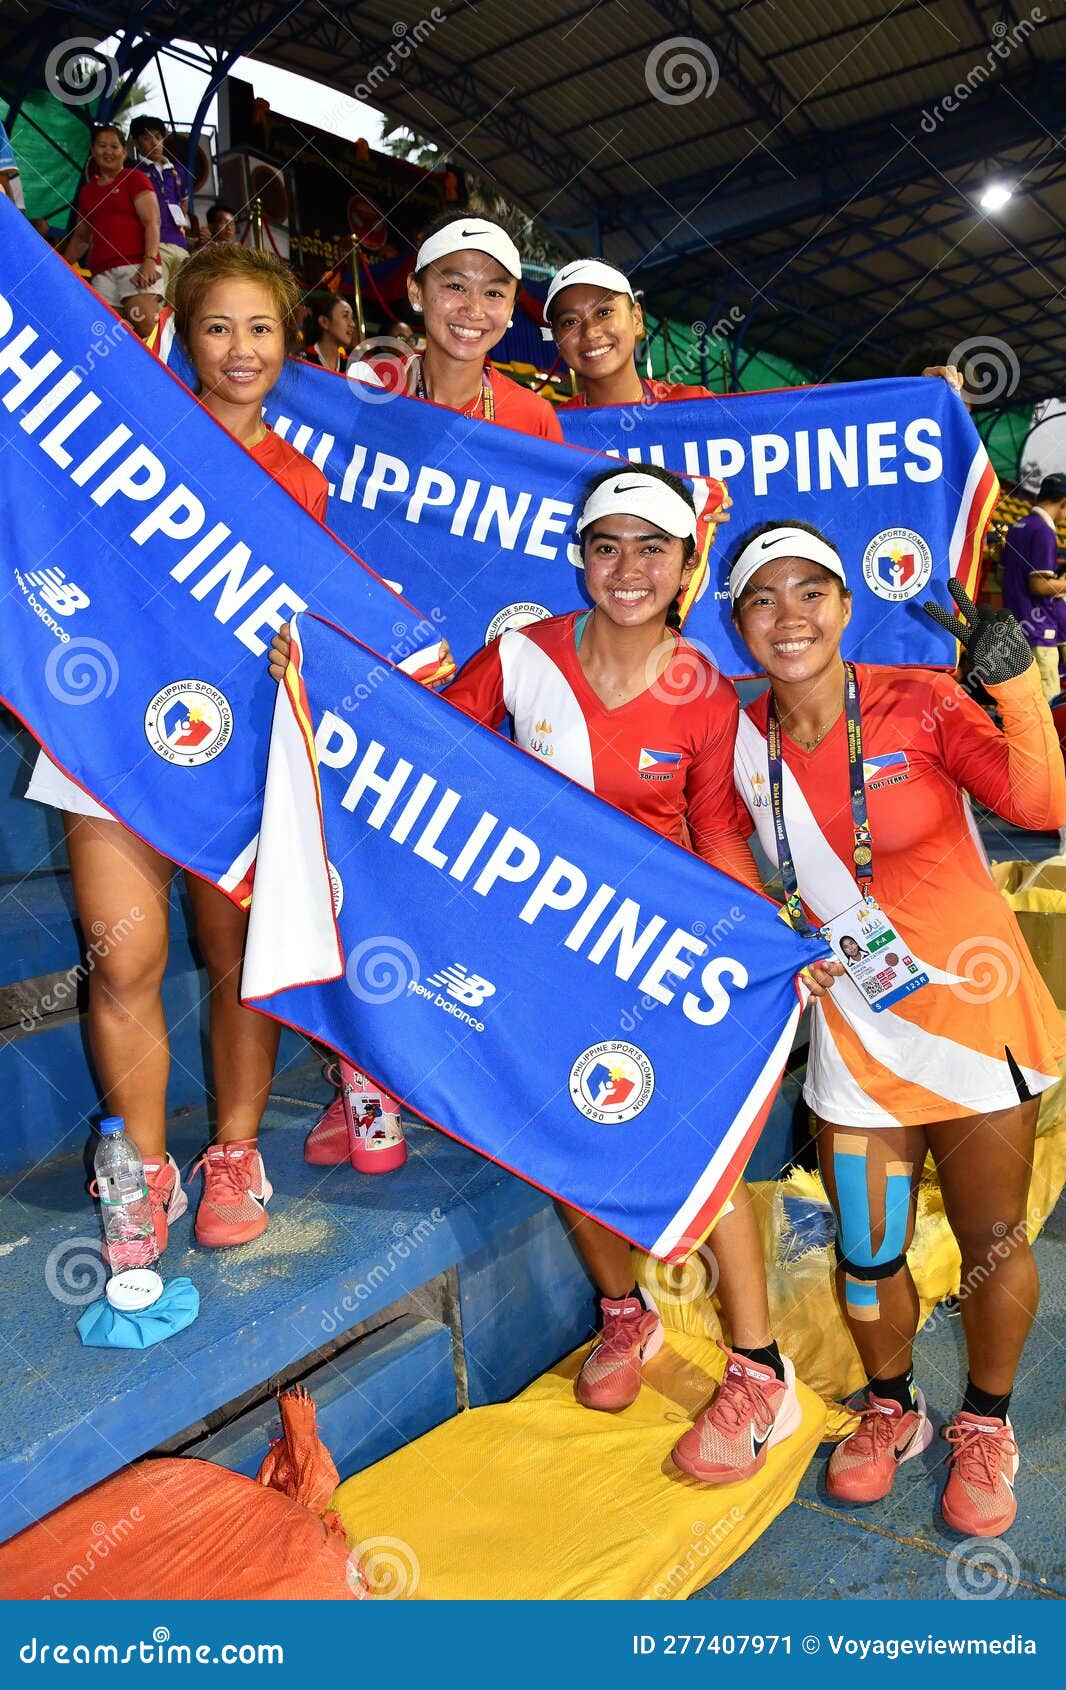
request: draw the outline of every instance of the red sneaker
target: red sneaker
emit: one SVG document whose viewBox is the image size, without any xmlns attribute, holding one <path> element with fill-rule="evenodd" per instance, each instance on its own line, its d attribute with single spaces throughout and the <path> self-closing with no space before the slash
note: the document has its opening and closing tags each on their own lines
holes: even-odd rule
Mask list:
<svg viewBox="0 0 1066 1690">
<path fill-rule="evenodd" d="M 334 1098 L 322 1113 L 304 1141 L 304 1159 L 308 1164 L 322 1166 L 340 1165 L 350 1160 L 348 1121 L 344 1089 L 341 1083 L 339 1064 L 333 1062 L 327 1070 L 327 1078 L 338 1087 Z"/>
<path fill-rule="evenodd" d="M 740 1482 L 754 1475 L 764 1466 L 768 1450 L 798 1430 L 803 1415 L 796 1392 L 794 1364 L 784 1356 L 785 1379 L 779 1380 L 773 1370 L 731 1351 L 718 1342 L 728 1359 L 726 1371 L 711 1403 L 674 1447 L 672 1460 L 683 1471 L 705 1483 L 716 1485 Z"/>
<path fill-rule="evenodd" d="M 613 1412 L 629 1406 L 636 1398 L 640 1389 L 642 1363 L 657 1354 L 663 1343 L 663 1333 L 658 1313 L 648 1309 L 635 1297 L 616 1299 L 603 1297 L 600 1304 L 603 1322 L 602 1337 L 582 1366 L 576 1385 L 577 1399 L 587 1408 Z"/>
<path fill-rule="evenodd" d="M 168 1154 L 165 1159 L 145 1158 L 144 1165 L 155 1230 L 158 1254 L 162 1255 L 167 1248 L 169 1225 L 186 1213 L 188 1206 L 187 1196 L 181 1184 L 180 1171 L 173 1157 Z"/>
<path fill-rule="evenodd" d="M 1019 1452 L 1009 1419 L 985 1418 L 959 1411 L 944 1430 L 944 1436 L 952 1447 L 949 1476 L 941 1501 L 941 1514 L 952 1529 L 966 1537 L 996 1537 L 1006 1531 L 1015 1520 L 1017 1508 L 1013 1482 L 1019 1466 Z"/>
<path fill-rule="evenodd" d="M 896 1401 L 878 1398 L 867 1390 L 860 1409 L 861 1422 L 858 1428 L 839 1444 L 830 1457 L 826 1477 L 827 1490 L 835 1498 L 851 1503 L 869 1503 L 883 1499 L 890 1491 L 901 1463 L 921 1453 L 931 1442 L 932 1428 L 927 1418 L 925 1399 L 920 1391 L 916 1392 L 917 1408 L 906 1412 Z"/>
<path fill-rule="evenodd" d="M 261 1235 L 269 1224 L 266 1205 L 273 1193 L 254 1139 L 211 1146 L 192 1171 L 204 1170 L 204 1187 L 195 1222 L 194 1233 L 197 1242 L 208 1247 L 225 1247 L 246 1243 Z"/>
</svg>

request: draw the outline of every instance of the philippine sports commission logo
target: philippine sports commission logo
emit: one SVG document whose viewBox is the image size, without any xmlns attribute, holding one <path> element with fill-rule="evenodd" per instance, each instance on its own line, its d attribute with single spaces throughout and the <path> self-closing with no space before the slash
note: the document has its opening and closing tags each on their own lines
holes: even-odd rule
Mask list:
<svg viewBox="0 0 1066 1690">
<path fill-rule="evenodd" d="M 569 1087 L 570 1096 L 577 1109 L 590 1120 L 606 1123 L 623 1123 L 633 1119 L 644 1109 L 653 1094 L 655 1083 L 654 1069 L 648 1057 L 639 1047 L 620 1041 L 611 1040 L 587 1048 L 575 1061 L 570 1072 Z"/>
<path fill-rule="evenodd" d="M 486 630 L 484 644 L 488 644 L 505 632 L 520 629 L 542 620 L 550 619 L 552 612 L 539 603 L 528 601 L 514 603 L 503 608 L 492 618 Z"/>
<path fill-rule="evenodd" d="M 932 573 L 933 562 L 931 550 L 921 534 L 907 528 L 898 527 L 883 531 L 870 540 L 863 557 L 863 571 L 865 582 L 874 594 L 884 600 L 899 602 L 911 599 L 925 587 Z"/>
<path fill-rule="evenodd" d="M 232 710 L 224 694 L 205 682 L 195 679 L 175 681 L 156 693 L 145 712 L 144 729 L 149 745 L 163 759 L 178 766 L 191 767 L 211 761 L 222 752 L 231 737 L 233 724 Z"/>
</svg>

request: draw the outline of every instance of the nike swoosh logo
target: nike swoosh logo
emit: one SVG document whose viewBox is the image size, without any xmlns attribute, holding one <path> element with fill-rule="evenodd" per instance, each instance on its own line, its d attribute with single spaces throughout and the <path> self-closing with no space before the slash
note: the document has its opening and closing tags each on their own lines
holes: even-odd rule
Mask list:
<svg viewBox="0 0 1066 1690">
<path fill-rule="evenodd" d="M 757 1439 L 753 1427 L 751 1433 L 751 1437 L 753 1458 L 757 1459 L 772 1433 L 776 1422 L 772 1422 L 766 1433 L 761 1439 Z"/>
<path fill-rule="evenodd" d="M 624 485 L 620 482 L 616 482 L 612 490 L 616 493 L 625 493 L 631 491 L 643 491 L 646 486 L 646 482 L 643 481 L 639 482 L 635 482 Z"/>
<path fill-rule="evenodd" d="M 897 1464 L 904 1458 L 921 1431 L 921 1422 L 914 1430 L 904 1445 L 900 1448 L 893 1446 L 893 1456 Z"/>
<path fill-rule="evenodd" d="M 468 238 L 483 235 L 489 231 L 484 227 L 479 228 L 469 229 L 464 228 L 461 232 L 463 238 Z"/>
<path fill-rule="evenodd" d="M 778 531 L 778 534 L 766 538 L 761 542 L 760 549 L 765 550 L 771 546 L 776 545 L 783 536 Z"/>
</svg>

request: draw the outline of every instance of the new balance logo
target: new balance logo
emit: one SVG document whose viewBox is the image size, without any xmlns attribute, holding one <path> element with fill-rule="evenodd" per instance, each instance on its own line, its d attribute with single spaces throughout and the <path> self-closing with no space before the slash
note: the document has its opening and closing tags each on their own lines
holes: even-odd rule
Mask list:
<svg viewBox="0 0 1066 1690">
<path fill-rule="evenodd" d="M 27 585 L 36 589 L 42 602 L 58 617 L 69 616 L 90 605 L 90 598 L 80 587 L 65 578 L 64 572 L 60 568 L 53 567 L 26 574 L 21 578 Z"/>
<path fill-rule="evenodd" d="M 444 989 L 455 1002 L 471 1008 L 479 1007 L 496 992 L 496 986 L 485 978 L 471 973 L 461 964 L 455 964 L 443 969 L 427 979 L 427 985 Z"/>
</svg>

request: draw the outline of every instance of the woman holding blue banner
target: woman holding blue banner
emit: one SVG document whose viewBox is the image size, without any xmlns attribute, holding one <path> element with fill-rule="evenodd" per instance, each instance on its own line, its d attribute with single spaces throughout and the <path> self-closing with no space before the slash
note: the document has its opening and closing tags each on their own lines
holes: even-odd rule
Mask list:
<svg viewBox="0 0 1066 1690">
<path fill-rule="evenodd" d="M 747 821 L 735 800 L 731 761 L 739 707 L 734 689 L 704 657 L 668 627 L 668 617 L 691 578 L 696 556 L 696 515 L 691 494 L 680 477 L 647 467 L 639 472 L 608 470 L 589 485 L 576 525 L 592 608 L 506 632 L 467 662 L 444 696 L 477 721 L 498 730 L 509 717 L 518 743 L 666 837 L 688 846 L 721 871 L 762 890 L 746 839 Z M 713 1401 L 679 1443 L 673 1457 L 683 1470 L 713 1485 L 740 1481 L 761 1469 L 768 1450 L 800 1425 L 794 1369 L 772 1338 L 760 1240 L 744 1184 L 712 1235 L 720 1272 L 718 1290 L 732 1336 L 725 1375 Z M 580 1370 L 577 1397 L 588 1408 L 612 1411 L 626 1407 L 639 1394 L 642 1366 L 663 1344 L 661 1321 L 647 1292 L 635 1285 L 628 1243 L 580 1211 L 563 1206 L 563 1214 L 601 1295 L 603 1334 Z M 816 993 L 831 985 L 831 973 L 820 971 Z"/>
<path fill-rule="evenodd" d="M 111 817 L 41 752 L 26 796 L 63 810 L 75 901 L 84 932 L 126 936 L 95 949 L 88 991 L 88 1026 L 93 1057 L 109 1113 L 122 1116 L 144 1159 L 159 1252 L 166 1248 L 169 1225 L 188 1208 L 177 1164 L 166 1150 L 165 1125 L 169 1049 L 160 988 L 168 953 L 169 897 L 174 865 Z M 211 245 L 182 267 L 176 286 L 175 325 L 198 377 L 200 403 L 247 449 L 265 471 L 320 521 L 325 513 L 328 486 L 321 472 L 262 423 L 261 408 L 297 341 L 299 287 L 288 269 L 270 256 L 232 245 Z M 220 890 L 189 873 L 187 883 L 210 986 L 210 1029 L 217 1116 L 216 1140 L 203 1157 L 204 1189 L 194 1228 L 198 1243 L 217 1247 L 247 1242 L 267 1229 L 270 1188 L 255 1141 L 273 1076 L 278 1040 L 278 1025 L 241 1006 L 238 989 L 247 918 Z M 170 744 L 194 747 L 207 729 L 195 705 L 176 700 Z"/>
<path fill-rule="evenodd" d="M 946 1211 L 962 1255 L 962 1314 L 970 1368 L 963 1403 L 946 1428 L 951 1464 L 940 1507 L 949 1526 L 967 1536 L 998 1536 L 1013 1523 L 1018 1452 L 1008 1412 L 1011 1390 L 1039 1291 L 1025 1224 L 1039 1094 L 1056 1083 L 1064 1042 L 1060 1016 L 1029 955 L 1013 915 L 991 881 L 966 803 L 967 793 L 1017 826 L 1054 829 L 1066 818 L 1066 777 L 1032 653 L 1012 616 L 976 610 L 957 581 L 949 584 L 964 621 L 931 604 L 926 611 L 959 639 L 1002 716 L 1002 732 L 948 674 L 846 663 L 840 649 L 852 608 L 840 554 L 818 531 L 798 523 L 765 525 L 745 537 L 727 583 L 737 627 L 772 686 L 740 716 L 736 780 L 765 850 L 779 862 L 789 918 L 802 933 L 819 928 L 848 975 L 814 1010 L 805 1097 L 817 1117 L 819 1166 L 837 1218 L 837 1297 L 868 1376 L 858 1427 L 833 1453 L 826 1478 L 830 1494 L 855 1504 L 887 1497 L 901 1462 L 921 1453 L 933 1437 L 923 1396 L 913 1385 L 912 1347 L 920 1307 L 907 1264 L 921 1170 L 932 1152 Z"/>
</svg>

